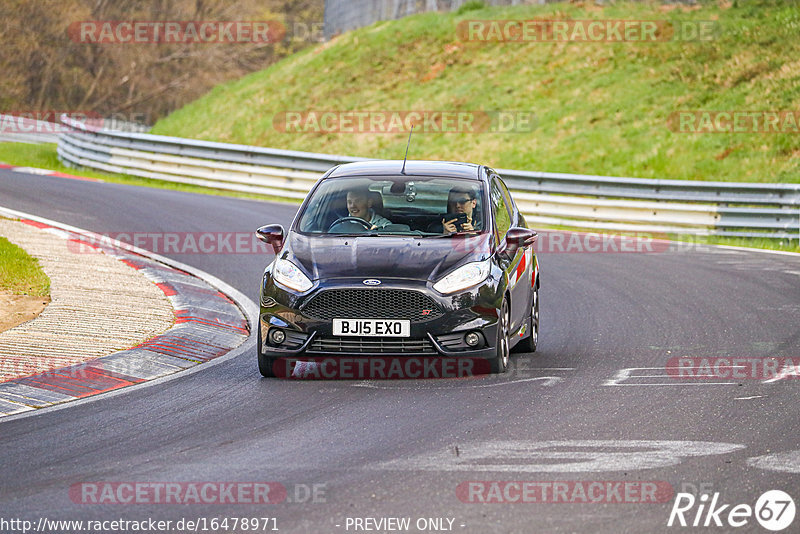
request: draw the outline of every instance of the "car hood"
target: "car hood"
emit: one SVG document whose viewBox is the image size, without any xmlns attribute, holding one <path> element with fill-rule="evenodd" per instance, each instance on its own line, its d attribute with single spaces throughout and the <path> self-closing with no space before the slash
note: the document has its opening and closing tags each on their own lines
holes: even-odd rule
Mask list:
<svg viewBox="0 0 800 534">
<path fill-rule="evenodd" d="M 436 238 L 390 237 L 312 237 L 291 233 L 285 248 L 286 258 L 301 267 L 312 280 L 353 277 L 374 278 L 400 278 L 422 280 L 437 280 L 457 265 L 486 258 L 489 254 L 489 233 L 474 236 L 464 236 Z"/>
</svg>

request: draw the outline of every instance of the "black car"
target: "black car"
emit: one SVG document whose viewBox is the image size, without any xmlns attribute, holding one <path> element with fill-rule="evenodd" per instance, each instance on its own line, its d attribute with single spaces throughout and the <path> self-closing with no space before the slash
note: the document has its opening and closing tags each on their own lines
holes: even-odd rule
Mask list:
<svg viewBox="0 0 800 534">
<path fill-rule="evenodd" d="M 528 228 L 500 176 L 488 167 L 465 163 L 414 161 L 369 161 L 340 165 L 328 171 L 312 188 L 287 231 L 280 225 L 266 225 L 256 231 L 261 240 L 271 244 L 277 256 L 264 272 L 260 293 L 260 318 L 258 326 L 258 362 L 262 376 L 290 376 L 301 365 L 335 357 L 370 377 L 397 364 L 398 376 L 422 377 L 421 370 L 433 360 L 482 362 L 493 374 L 506 371 L 511 349 L 517 346 L 526 352 L 535 352 L 539 331 L 538 262 L 532 246 L 538 233 Z M 342 366 L 338 372 L 323 372 L 322 377 L 347 376 Z M 369 367 L 370 359 L 384 363 Z M 457 369 L 475 371 L 475 365 Z"/>
</svg>

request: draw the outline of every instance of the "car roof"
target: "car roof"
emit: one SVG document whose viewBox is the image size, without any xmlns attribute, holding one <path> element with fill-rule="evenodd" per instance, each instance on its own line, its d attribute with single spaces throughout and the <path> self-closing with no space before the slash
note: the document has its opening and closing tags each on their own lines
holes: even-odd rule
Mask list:
<svg viewBox="0 0 800 534">
<path fill-rule="evenodd" d="M 481 172 L 482 166 L 469 163 L 458 162 L 426 161 L 410 160 L 406 162 L 404 175 L 411 176 L 430 176 L 462 178 L 476 180 L 481 180 Z M 348 176 L 399 176 L 403 165 L 403 160 L 372 160 L 343 164 L 333 169 L 327 178 L 332 178 Z"/>
</svg>

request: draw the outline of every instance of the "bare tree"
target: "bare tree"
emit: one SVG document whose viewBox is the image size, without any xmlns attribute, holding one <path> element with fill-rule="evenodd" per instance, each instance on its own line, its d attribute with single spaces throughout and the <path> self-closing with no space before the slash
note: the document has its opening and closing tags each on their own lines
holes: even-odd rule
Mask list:
<svg viewBox="0 0 800 534">
<path fill-rule="evenodd" d="M 71 25 L 85 21 L 299 21 L 310 25 L 322 20 L 323 0 L 155 0 L 148 2 L 136 0 L 4 0 L 4 16 L 0 22 L 0 67 L 4 75 L 0 78 L 0 111 L 29 110 L 75 110 L 96 112 L 103 115 L 115 113 L 135 113 L 152 121 L 197 98 L 216 85 L 266 67 L 288 54 L 311 43 L 301 40 L 285 40 L 275 43 L 144 43 L 110 44 L 83 42 L 70 32 Z"/>
</svg>

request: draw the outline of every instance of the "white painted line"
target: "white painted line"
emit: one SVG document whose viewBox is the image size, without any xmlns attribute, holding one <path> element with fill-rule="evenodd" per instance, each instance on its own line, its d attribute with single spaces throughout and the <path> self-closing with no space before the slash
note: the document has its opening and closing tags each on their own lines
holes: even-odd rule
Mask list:
<svg viewBox="0 0 800 534">
<path fill-rule="evenodd" d="M 46 176 L 56 172 L 48 169 L 35 168 L 31 167 L 13 167 L 11 170 L 15 172 L 25 173 L 30 174 Z"/>
<path fill-rule="evenodd" d="M 459 387 L 463 389 L 468 389 L 494 387 L 502 386 L 519 383 L 543 380 L 546 381 L 541 386 L 549 387 L 564 380 L 562 377 L 535 377 L 523 379 L 505 381 L 492 384 L 472 384 L 464 380 L 459 380 L 455 387 Z M 360 387 L 373 389 L 390 390 L 407 389 L 401 385 L 385 386 L 369 381 L 364 381 L 353 384 L 353 387 Z M 431 382 L 432 387 L 427 389 L 448 389 L 454 384 L 451 380 L 444 383 L 438 382 Z M 419 385 L 418 380 L 413 383 Z M 427 384 L 429 382 L 423 381 Z"/>
<path fill-rule="evenodd" d="M 577 368 L 569 367 L 570 368 L 565 367 L 517 367 L 513 368 L 510 368 L 510 370 L 540 371 L 573 371 Z"/>
<path fill-rule="evenodd" d="M 453 447 L 443 450 L 426 452 L 407 458 L 402 458 L 372 465 L 367 468 L 386 470 L 404 470 L 535 473 L 547 472 L 572 473 L 608 471 L 632 471 L 673 466 L 679 464 L 684 458 L 725 454 L 744 449 L 745 445 L 696 441 L 610 440 L 564 440 L 560 441 L 489 441 L 458 444 L 458 454 L 453 452 Z"/>
<path fill-rule="evenodd" d="M 660 367 L 626 368 L 617 371 L 614 377 L 603 382 L 602 386 L 632 387 L 655 386 L 704 386 L 727 385 L 736 385 L 738 382 L 710 382 L 708 378 L 699 378 L 700 381 L 689 381 L 685 378 L 680 379 L 674 378 L 675 382 L 663 383 L 634 383 L 624 384 L 620 382 L 630 379 L 645 378 L 671 378 L 668 374 L 652 375 L 638 375 L 632 374 L 633 371 L 642 370 L 652 370 L 685 369 L 685 368 L 670 366 Z"/>
<path fill-rule="evenodd" d="M 741 251 L 756 252 L 789 256 L 800 257 L 800 253 L 787 251 L 782 251 L 744 247 L 728 245 L 704 245 L 707 246 L 711 246 L 729 250 Z"/>
<path fill-rule="evenodd" d="M 747 458 L 747 464 L 756 468 L 787 473 L 800 474 L 800 450 L 794 450 L 785 452 L 767 454 L 759 457 Z"/>
<path fill-rule="evenodd" d="M 500 379 L 513 376 L 513 372 L 560 371 L 575 371 L 577 368 L 569 367 L 518 367 L 514 368 L 509 368 L 509 372 L 504 375 L 487 375 L 471 377 L 467 377 L 457 381 L 456 386 L 453 386 L 453 380 L 447 380 L 443 382 L 435 381 L 416 381 L 413 383 L 417 386 L 423 383 L 431 387 L 427 389 L 448 389 L 452 387 L 477 388 L 495 387 L 524 382 L 544 380 L 543 386 L 549 387 L 563 380 L 563 378 L 547 376 L 513 379 L 508 379 L 491 384 L 476 384 L 472 383 L 472 379 Z M 399 385 L 394 385 L 390 386 L 381 384 L 382 381 L 370 380 L 365 380 L 351 384 L 354 387 L 389 390 L 405 389 L 405 386 Z"/>
<path fill-rule="evenodd" d="M 792 376 L 800 377 L 800 368 L 792 367 L 784 367 L 776 377 L 774 378 L 763 381 L 763 383 L 773 383 L 777 381 L 785 379 Z"/>
<path fill-rule="evenodd" d="M 502 382 L 494 384 L 489 384 L 470 386 L 476 388 L 481 388 L 502 386 L 512 384 L 526 382 L 543 380 L 545 381 L 541 386 L 549 387 L 563 381 L 564 379 L 560 377 L 534 377 L 536 378 L 531 378 L 514 380 Z"/>
</svg>

